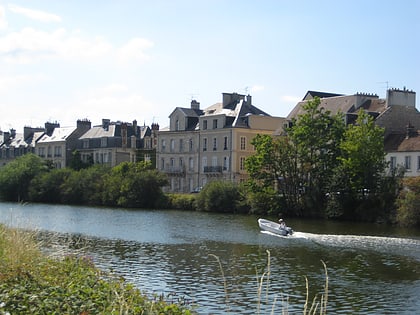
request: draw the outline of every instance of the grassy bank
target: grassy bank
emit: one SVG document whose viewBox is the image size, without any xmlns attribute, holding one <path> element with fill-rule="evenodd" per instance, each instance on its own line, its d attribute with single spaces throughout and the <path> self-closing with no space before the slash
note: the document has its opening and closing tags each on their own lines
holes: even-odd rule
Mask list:
<svg viewBox="0 0 420 315">
<path fill-rule="evenodd" d="M 161 297 L 150 299 L 124 280 L 102 272 L 96 268 L 88 258 L 68 256 L 59 260 L 47 257 L 40 252 L 39 245 L 34 239 L 34 234 L 10 228 L 0 225 L 0 315 L 11 314 L 76 314 L 80 315 L 107 314 L 193 314 L 190 310 L 182 305 L 168 303 Z"/>
</svg>

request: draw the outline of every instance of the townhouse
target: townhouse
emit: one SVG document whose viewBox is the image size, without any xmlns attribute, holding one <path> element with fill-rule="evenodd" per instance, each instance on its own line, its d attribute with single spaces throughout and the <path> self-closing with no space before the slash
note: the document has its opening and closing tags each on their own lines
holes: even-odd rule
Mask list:
<svg viewBox="0 0 420 315">
<path fill-rule="evenodd" d="M 223 93 L 222 102 L 210 106 L 204 109 L 200 109 L 200 103 L 195 100 L 191 101 L 190 108 L 176 107 L 169 116 L 169 127 L 158 132 L 157 163 L 157 168 L 168 175 L 169 186 L 164 188 L 168 192 L 190 192 L 195 191 L 210 181 L 215 180 L 227 180 L 240 183 L 248 178 L 245 168 L 245 159 L 255 151 L 251 143 L 252 139 L 258 134 L 272 134 L 281 125 L 285 123 L 285 118 L 273 117 L 253 105 L 251 96 L 247 96 L 236 93 Z"/>
<path fill-rule="evenodd" d="M 28 153 L 35 153 L 35 144 L 44 133 L 44 129 L 40 128 L 24 127 L 24 133 L 17 133 L 15 129 L 12 129 L 8 132 L 0 131 L 0 167 L 5 165 L 16 158 Z"/>
<path fill-rule="evenodd" d="M 113 167 L 123 162 L 150 161 L 155 167 L 155 150 L 154 146 L 157 142 L 156 137 L 156 132 L 159 127 L 156 123 L 152 125 L 152 129 L 147 126 L 138 126 L 136 119 L 132 123 L 122 122 L 113 122 L 109 119 L 102 119 L 102 124 L 93 127 L 88 130 L 78 138 L 78 144 L 76 148 L 80 153 L 82 161 L 86 163 L 102 164 Z"/>
</svg>

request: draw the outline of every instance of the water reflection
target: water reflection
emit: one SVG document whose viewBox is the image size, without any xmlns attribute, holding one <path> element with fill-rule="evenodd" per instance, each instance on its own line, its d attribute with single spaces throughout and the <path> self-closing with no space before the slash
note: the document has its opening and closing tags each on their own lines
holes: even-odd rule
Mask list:
<svg viewBox="0 0 420 315">
<path fill-rule="evenodd" d="M 283 301 L 288 301 L 288 312 L 293 313 L 302 312 L 306 292 L 305 277 L 307 277 L 312 297 L 323 292 L 325 281 L 322 259 L 327 265 L 329 278 L 329 294 L 328 309 L 330 313 L 341 314 L 357 313 L 370 314 L 414 314 L 420 307 L 420 241 L 418 237 L 402 237 L 395 231 L 381 231 L 382 227 L 352 226 L 349 230 L 342 224 L 329 224 L 288 220 L 298 231 L 293 238 L 282 238 L 259 231 L 255 217 L 247 216 L 215 215 L 188 212 L 134 211 L 91 208 L 36 205 L 20 206 L 0 203 L 0 221 L 10 225 L 38 229 L 46 252 L 60 255 L 72 253 L 91 256 L 98 266 L 122 276 L 146 292 L 169 295 L 184 298 L 191 304 L 196 305 L 200 314 L 255 314 L 257 309 L 258 289 L 257 279 L 267 270 L 267 249 L 271 254 L 269 291 L 267 296 L 263 293 L 261 314 L 270 314 L 275 301 L 276 314 L 281 312 Z M 220 259 L 227 286 L 227 295 L 218 262 L 212 255 L 216 255 Z M 363 235 L 369 232 L 376 236 Z"/>
</svg>

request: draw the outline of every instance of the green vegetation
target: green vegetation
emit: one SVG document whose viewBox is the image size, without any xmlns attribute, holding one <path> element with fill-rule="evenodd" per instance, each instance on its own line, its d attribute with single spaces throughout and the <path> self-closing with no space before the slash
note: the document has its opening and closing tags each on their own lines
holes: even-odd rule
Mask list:
<svg viewBox="0 0 420 315">
<path fill-rule="evenodd" d="M 98 314 L 192 314 L 191 310 L 183 305 L 168 303 L 162 297 L 148 298 L 137 289 L 120 278 L 99 271 L 88 258 L 78 257 L 66 257 L 61 260 L 49 258 L 41 254 L 33 238 L 34 234 L 7 228 L 0 224 L 0 314 L 81 314 L 85 315 Z"/>
<path fill-rule="evenodd" d="M 49 168 L 47 163 L 37 156 L 32 154 L 28 154 L 18 158 L 0 169 L 0 196 L 3 200 L 12 201 L 26 201 L 52 203 L 77 204 L 103 206 L 101 205 L 137 208 L 154 208 L 165 203 L 165 197 L 161 189 L 167 182 L 165 176 L 145 162 L 133 163 L 124 162 L 113 168 L 96 165 L 76 170 L 70 168 L 64 169 L 55 169 Z"/>
<path fill-rule="evenodd" d="M 250 175 L 249 184 L 254 212 L 260 212 L 267 208 L 269 212 L 292 216 L 315 217 L 367 221 L 391 221 L 399 186 L 399 177 L 392 173 L 386 175 L 385 153 L 383 143 L 383 129 L 375 125 L 372 118 L 361 109 L 355 124 L 346 126 L 342 114 L 334 115 L 320 107 L 320 98 L 315 98 L 303 106 L 304 112 L 298 116 L 279 138 L 260 135 L 252 140 L 257 152 L 246 160 L 246 168 Z"/>
<path fill-rule="evenodd" d="M 399 224 L 403 226 L 420 226 L 420 177 L 414 177 L 410 178 L 405 178 L 403 182 L 404 189 L 400 191 L 397 202 L 398 206 L 396 219 Z"/>
</svg>

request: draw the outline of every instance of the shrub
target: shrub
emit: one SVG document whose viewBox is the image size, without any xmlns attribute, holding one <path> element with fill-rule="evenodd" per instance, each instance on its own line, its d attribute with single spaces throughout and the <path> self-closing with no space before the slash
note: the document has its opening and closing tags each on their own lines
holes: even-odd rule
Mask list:
<svg viewBox="0 0 420 315">
<path fill-rule="evenodd" d="M 420 177 L 405 178 L 403 182 L 404 189 L 400 193 L 397 200 L 397 214 L 396 219 L 399 224 L 403 226 L 411 226 L 420 225 Z"/>
<path fill-rule="evenodd" d="M 233 212 L 243 211 L 242 203 L 243 199 L 240 187 L 236 184 L 231 182 L 225 181 L 212 181 L 205 186 L 197 196 L 197 210 L 201 211 L 218 212 Z"/>
</svg>

